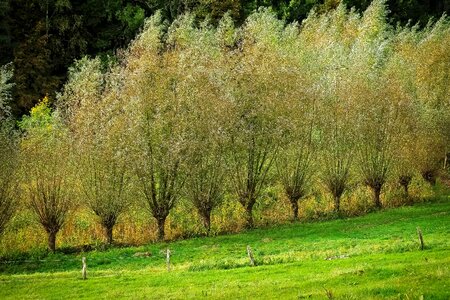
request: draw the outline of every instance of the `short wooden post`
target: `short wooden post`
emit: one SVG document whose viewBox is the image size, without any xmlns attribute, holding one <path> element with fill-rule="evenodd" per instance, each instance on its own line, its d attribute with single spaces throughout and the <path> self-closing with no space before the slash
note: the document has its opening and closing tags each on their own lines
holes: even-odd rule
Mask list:
<svg viewBox="0 0 450 300">
<path fill-rule="evenodd" d="M 82 279 L 85 280 L 87 279 L 87 270 L 86 257 L 82 257 Z"/>
<path fill-rule="evenodd" d="M 423 236 L 420 228 L 418 226 L 417 229 L 418 237 L 420 242 L 421 248 L 419 249 L 424 250 L 424 245 Z"/>
<path fill-rule="evenodd" d="M 166 252 L 166 257 L 167 271 L 170 272 L 170 255 L 171 253 L 169 249 L 167 249 Z"/>
<path fill-rule="evenodd" d="M 250 246 L 248 244 L 247 247 L 247 253 L 250 261 L 250 265 L 253 266 L 257 265 L 255 263 L 255 262 L 252 250 Z"/>
</svg>

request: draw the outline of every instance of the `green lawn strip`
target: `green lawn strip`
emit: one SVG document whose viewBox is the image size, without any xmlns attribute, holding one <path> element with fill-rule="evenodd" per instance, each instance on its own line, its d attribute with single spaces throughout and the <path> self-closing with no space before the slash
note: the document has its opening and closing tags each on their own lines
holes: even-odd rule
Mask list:
<svg viewBox="0 0 450 300">
<path fill-rule="evenodd" d="M 79 272 L 65 272 L 48 275 L 41 274 L 2 276 L 0 283 L 2 287 L 2 299 L 11 299 L 15 298 L 32 299 L 40 298 L 57 299 L 62 297 L 73 298 L 100 298 L 104 299 L 116 297 L 125 298 L 155 298 L 174 299 L 189 298 L 194 299 L 206 296 L 214 298 L 260 298 L 283 297 L 293 298 L 302 297 L 325 298 L 326 289 L 339 298 L 368 298 L 383 299 L 391 297 L 395 299 L 402 295 L 414 300 L 423 295 L 428 299 L 447 299 L 450 295 L 450 250 L 433 251 L 427 250 L 406 253 L 376 254 L 329 261 L 323 260 L 311 260 L 303 262 L 265 266 L 249 267 L 227 270 L 212 270 L 197 272 L 191 272 L 184 270 L 176 270 L 170 273 L 154 269 L 117 272 L 113 270 L 102 272 L 91 272 L 89 280 L 81 281 Z"/>
</svg>

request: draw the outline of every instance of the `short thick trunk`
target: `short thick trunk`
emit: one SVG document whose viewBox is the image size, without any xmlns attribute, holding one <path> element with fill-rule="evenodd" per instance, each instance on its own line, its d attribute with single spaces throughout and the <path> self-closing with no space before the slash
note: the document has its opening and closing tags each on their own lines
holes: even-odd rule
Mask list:
<svg viewBox="0 0 450 300">
<path fill-rule="evenodd" d="M 52 232 L 48 232 L 48 250 L 52 252 L 55 252 L 56 248 L 56 236 L 57 232 L 50 231 Z"/>
<path fill-rule="evenodd" d="M 373 192 L 374 202 L 375 206 L 380 209 L 381 207 L 382 209 L 382 205 L 380 197 L 381 193 L 381 187 L 375 187 L 374 189 L 373 187 Z"/>
<path fill-rule="evenodd" d="M 400 185 L 403 187 L 406 197 L 410 196 L 409 195 L 409 186 L 412 179 L 412 176 L 406 175 L 402 175 L 404 176 L 400 176 L 399 181 Z"/>
<path fill-rule="evenodd" d="M 404 191 L 406 196 L 409 196 L 409 184 L 405 184 L 403 185 Z"/>
<path fill-rule="evenodd" d="M 340 211 L 340 198 L 342 197 L 338 196 L 334 196 L 334 212 L 339 213 Z"/>
<path fill-rule="evenodd" d="M 205 212 L 202 217 L 203 221 L 203 225 L 204 225 L 206 231 L 206 235 L 208 236 L 210 235 L 211 225 L 211 212 Z"/>
<path fill-rule="evenodd" d="M 436 175 L 436 171 L 432 170 L 428 170 L 423 172 L 422 173 L 422 177 L 428 182 L 432 185 L 434 186 L 435 185 L 437 180 Z"/>
<path fill-rule="evenodd" d="M 158 227 L 158 241 L 164 241 L 165 237 L 165 224 L 166 218 L 159 218 L 161 219 L 157 219 Z"/>
<path fill-rule="evenodd" d="M 408 197 L 409 195 L 409 183 L 402 183 L 402 186 L 404 190 L 405 195 Z"/>
<path fill-rule="evenodd" d="M 107 240 L 107 243 L 110 245 L 114 244 L 113 243 L 113 226 L 108 226 L 106 227 L 105 228 L 105 232 Z"/>
<path fill-rule="evenodd" d="M 292 211 L 293 217 L 293 221 L 297 221 L 298 219 L 298 212 L 299 210 L 298 199 L 290 199 Z"/>
<path fill-rule="evenodd" d="M 246 228 L 249 229 L 254 228 L 253 212 L 253 205 L 249 206 L 246 207 Z"/>
</svg>

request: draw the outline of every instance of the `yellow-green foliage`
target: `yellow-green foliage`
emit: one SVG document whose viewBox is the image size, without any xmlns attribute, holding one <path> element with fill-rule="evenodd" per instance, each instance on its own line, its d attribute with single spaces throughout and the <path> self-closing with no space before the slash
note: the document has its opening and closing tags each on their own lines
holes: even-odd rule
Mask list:
<svg viewBox="0 0 450 300">
<path fill-rule="evenodd" d="M 73 178 L 73 199 L 77 200 L 78 209 L 71 212 L 61 234 L 60 245 L 91 243 L 104 240 L 98 222 L 104 222 L 98 208 L 117 213 L 116 241 L 126 243 L 142 243 L 162 237 L 176 238 L 203 234 L 208 231 L 205 213 L 211 213 L 211 233 L 235 232 L 252 223 L 257 226 L 289 222 L 293 200 L 298 204 L 300 219 L 317 219 L 364 214 L 377 206 L 391 207 L 420 200 L 431 195 L 432 188 L 419 177 L 436 173 L 449 149 L 450 107 L 450 25 L 446 16 L 422 30 L 415 27 L 394 28 L 387 23 L 385 1 L 375 0 L 363 15 L 342 5 L 325 13 L 312 12 L 302 24 L 284 24 L 268 10 L 258 10 L 239 28 L 226 15 L 216 28 L 206 23 L 196 24 L 193 15 L 185 14 L 168 27 L 158 14 L 148 19 L 142 31 L 125 51 L 121 52 L 117 63 L 102 64 L 100 60 L 83 58 L 71 69 L 69 79 L 57 101 L 57 109 L 53 114 L 45 98 L 20 125 L 27 131 L 21 147 L 40 151 L 24 153 L 23 160 L 32 165 L 38 154 L 66 152 L 78 171 L 68 168 L 59 175 Z M 20 223 L 28 212 L 20 212 L 12 224 L 23 237 L 36 235 L 33 223 Z M 53 147 L 45 139 L 57 132 L 69 149 Z M 400 177 L 409 180 L 405 189 L 399 186 Z M 27 240 L 27 247 L 36 246 L 37 238 Z M 298 200 L 289 193 L 295 187 Z M 8 231 L 4 240 L 10 239 L 13 231 Z M 24 187 L 34 184 L 29 180 L 23 183 Z M 117 182 L 123 179 L 125 183 L 118 188 Z"/>
</svg>

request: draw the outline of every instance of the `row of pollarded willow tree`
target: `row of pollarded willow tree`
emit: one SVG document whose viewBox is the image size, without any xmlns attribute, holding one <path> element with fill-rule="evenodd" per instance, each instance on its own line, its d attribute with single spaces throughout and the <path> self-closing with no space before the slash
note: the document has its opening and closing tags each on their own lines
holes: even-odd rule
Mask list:
<svg viewBox="0 0 450 300">
<path fill-rule="evenodd" d="M 75 199 L 79 199 L 98 216 L 110 244 L 114 225 L 133 199 L 140 199 L 157 222 L 159 239 L 164 239 L 164 224 L 172 208 L 180 201 L 191 201 L 198 211 L 208 233 L 211 225 L 211 213 L 223 200 L 225 194 L 236 200 L 245 208 L 247 227 L 253 227 L 253 208 L 269 185 L 279 182 L 292 205 L 293 217 L 298 218 L 298 203 L 320 184 L 328 189 L 338 213 L 342 195 L 350 190 L 351 183 L 362 182 L 372 189 L 374 206 L 382 207 L 381 195 L 383 187 L 389 180 L 399 182 L 407 192 L 412 177 L 416 172 L 432 182 L 448 150 L 450 118 L 449 113 L 450 27 L 445 17 L 423 30 L 412 27 L 394 29 L 387 25 L 385 7 L 381 1 L 375 1 L 362 16 L 341 6 L 325 15 L 312 14 L 301 24 L 285 24 L 265 10 L 252 14 L 241 28 L 234 27 L 230 18 L 224 17 L 217 28 L 204 23 L 195 25 L 192 15 L 185 15 L 167 27 L 158 14 L 148 20 L 143 30 L 127 49 L 109 62 L 85 58 L 76 62 L 52 113 L 44 100 L 20 123 L 27 133 L 21 141 L 21 164 L 25 189 L 23 198 L 28 200 L 49 235 L 49 249 L 55 249 L 55 237 Z"/>
</svg>

